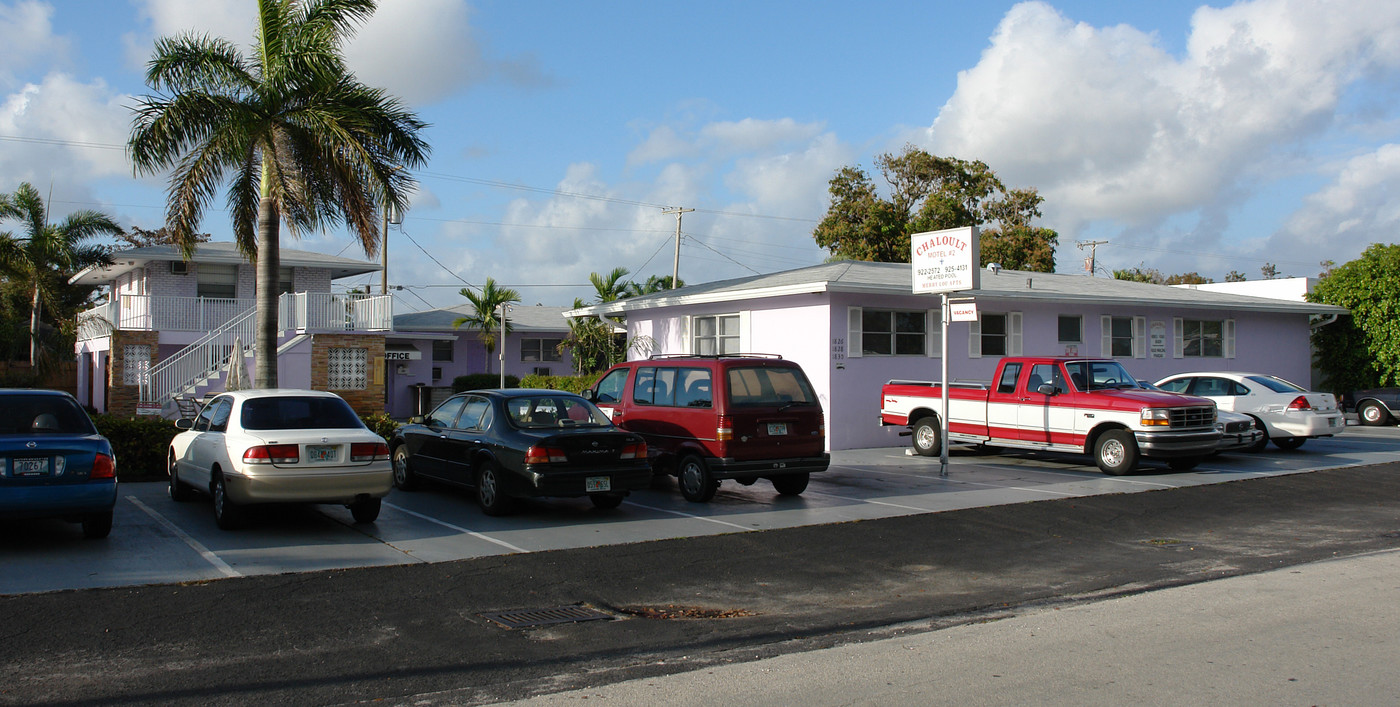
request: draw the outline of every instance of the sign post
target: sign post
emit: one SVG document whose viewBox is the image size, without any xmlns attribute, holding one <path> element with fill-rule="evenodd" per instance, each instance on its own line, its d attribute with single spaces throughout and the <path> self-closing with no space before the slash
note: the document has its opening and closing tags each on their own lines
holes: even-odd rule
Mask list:
<svg viewBox="0 0 1400 707">
<path fill-rule="evenodd" d="M 915 234 L 911 236 L 912 289 L 915 294 L 936 293 L 941 294 L 941 365 L 942 371 L 940 429 L 940 477 L 947 477 L 949 423 L 948 324 L 952 315 L 948 293 L 979 289 L 980 283 L 980 247 L 978 230 L 975 226 Z M 967 315 L 966 308 L 959 312 L 960 318 Z M 972 315 L 975 320 L 976 310 L 973 304 Z M 960 302 L 959 308 L 966 306 Z"/>
</svg>

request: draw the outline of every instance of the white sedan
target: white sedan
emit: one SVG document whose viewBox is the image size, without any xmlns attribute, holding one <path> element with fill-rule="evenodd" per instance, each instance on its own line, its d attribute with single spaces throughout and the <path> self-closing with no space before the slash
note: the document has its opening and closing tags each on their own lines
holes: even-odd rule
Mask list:
<svg viewBox="0 0 1400 707">
<path fill-rule="evenodd" d="M 173 438 L 168 455 L 170 497 L 176 501 L 192 500 L 196 491 L 212 496 L 216 523 L 225 530 L 239 526 L 243 518 L 243 505 L 266 503 L 326 503 L 347 505 L 357 523 L 373 522 L 379 514 L 382 498 L 392 489 L 392 468 L 385 440 L 367 428 L 349 405 L 339 396 L 321 391 L 287 389 L 239 390 L 218 395 L 206 404 L 195 418 L 181 419 L 175 424 L 184 431 Z"/>
<path fill-rule="evenodd" d="M 1262 449 L 1270 438 L 1281 449 L 1297 449 L 1306 439 L 1336 435 L 1343 431 L 1346 422 L 1333 394 L 1309 391 L 1289 381 L 1268 374 L 1233 372 L 1195 372 L 1173 375 L 1156 382 L 1157 387 L 1170 391 L 1208 398 L 1215 401 L 1219 409 L 1247 414 L 1259 421 L 1265 429 L 1266 437 L 1258 442 L 1255 449 Z"/>
</svg>

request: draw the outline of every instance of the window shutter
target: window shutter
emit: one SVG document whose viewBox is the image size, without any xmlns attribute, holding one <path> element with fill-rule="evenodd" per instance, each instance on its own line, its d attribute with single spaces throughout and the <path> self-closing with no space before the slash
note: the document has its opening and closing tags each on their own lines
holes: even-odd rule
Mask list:
<svg viewBox="0 0 1400 707">
<path fill-rule="evenodd" d="M 679 344 L 681 353 L 693 354 L 697 353 L 691 334 L 693 330 L 692 315 L 684 315 L 680 320 Z M 657 353 L 668 353 L 664 351 Z"/>
<path fill-rule="evenodd" d="M 969 358 L 981 358 L 980 319 L 981 313 L 979 312 L 977 320 L 968 322 L 969 328 L 968 351 Z"/>
<path fill-rule="evenodd" d="M 1022 355 L 1022 312 L 1010 312 L 1007 316 L 1008 342 L 1007 349 L 1008 355 L 1015 356 Z"/>
<path fill-rule="evenodd" d="M 1101 318 L 1101 357 L 1108 358 L 1112 356 L 1112 318 L 1104 314 Z"/>
<path fill-rule="evenodd" d="M 848 320 L 846 344 L 846 354 L 848 358 L 858 358 L 863 356 L 862 333 L 862 307 L 848 307 Z"/>
<path fill-rule="evenodd" d="M 750 311 L 746 310 L 739 311 L 740 329 L 740 333 L 739 352 L 753 352 L 755 351 L 750 332 L 750 326 L 751 320 L 750 315 Z"/>
<path fill-rule="evenodd" d="M 942 357 L 942 308 L 934 309 L 928 309 L 926 320 L 926 356 L 936 358 Z"/>
<path fill-rule="evenodd" d="M 1224 358 L 1229 359 L 1235 358 L 1235 320 L 1231 319 L 1225 319 L 1223 325 L 1223 352 Z"/>
<path fill-rule="evenodd" d="M 1133 331 L 1134 335 L 1133 344 L 1133 354 L 1134 358 L 1146 358 L 1147 352 L 1147 317 L 1137 316 L 1133 318 Z"/>
<path fill-rule="evenodd" d="M 1182 318 L 1173 318 L 1174 344 L 1173 358 L 1183 358 L 1184 352 L 1184 328 Z"/>
</svg>

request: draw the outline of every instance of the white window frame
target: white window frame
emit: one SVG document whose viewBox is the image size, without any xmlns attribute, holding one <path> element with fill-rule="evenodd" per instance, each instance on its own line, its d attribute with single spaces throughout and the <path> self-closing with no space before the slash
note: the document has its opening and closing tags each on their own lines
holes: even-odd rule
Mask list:
<svg viewBox="0 0 1400 707">
<path fill-rule="evenodd" d="M 1209 356 L 1189 357 L 1207 359 L 1211 358 L 1234 359 L 1236 355 L 1235 343 L 1236 329 L 1235 319 L 1228 318 L 1226 319 L 1191 319 L 1191 321 L 1220 322 L 1222 334 L 1222 353 L 1220 357 Z M 1184 317 L 1174 317 L 1173 322 L 1174 345 L 1173 358 L 1188 358 L 1185 354 Z"/>
<path fill-rule="evenodd" d="M 1023 355 L 1022 344 L 1022 333 L 1023 313 L 1018 311 L 1004 312 L 984 312 L 978 311 L 978 320 L 969 322 L 969 358 L 982 358 L 982 321 L 988 316 L 1006 316 L 1006 335 L 1007 339 L 1006 356 L 1018 356 Z"/>
<path fill-rule="evenodd" d="M 700 341 L 713 339 L 715 343 L 715 349 L 714 354 L 728 354 L 744 352 L 748 341 L 747 332 L 747 312 L 731 312 L 700 315 L 692 315 L 687 318 L 687 328 L 689 336 L 688 343 L 690 354 L 701 355 L 700 346 Z M 715 319 L 714 336 L 703 336 L 699 334 L 701 321 L 711 319 Z M 722 335 L 721 321 L 731 318 L 737 323 L 738 332 L 734 334 Z M 734 343 L 734 349 L 725 349 L 721 343 L 727 340 Z"/>
<path fill-rule="evenodd" d="M 846 356 L 853 358 L 864 357 L 863 344 L 863 317 L 866 311 L 889 313 L 915 314 L 922 313 L 924 317 L 924 346 L 921 354 L 903 354 L 899 353 L 881 354 L 871 354 L 871 356 L 888 357 L 906 357 L 910 356 L 941 357 L 941 309 L 917 310 L 907 309 L 849 306 L 847 310 L 847 323 Z M 899 332 L 890 332 L 891 337 Z M 891 344 L 893 349 L 893 338 Z"/>
<path fill-rule="evenodd" d="M 1114 319 L 1131 319 L 1131 358 L 1141 359 L 1147 357 L 1148 351 L 1147 341 L 1148 325 L 1146 316 L 1137 316 L 1127 317 L 1119 315 L 1101 315 L 1101 355 L 1106 358 L 1113 358 L 1112 345 L 1112 323 Z"/>
<path fill-rule="evenodd" d="M 522 338 L 520 346 L 520 362 L 539 362 L 543 363 L 556 362 L 562 360 L 558 349 L 561 339 L 556 337 L 533 337 L 531 338 Z M 527 358 L 526 353 L 539 354 L 538 358 Z"/>
</svg>

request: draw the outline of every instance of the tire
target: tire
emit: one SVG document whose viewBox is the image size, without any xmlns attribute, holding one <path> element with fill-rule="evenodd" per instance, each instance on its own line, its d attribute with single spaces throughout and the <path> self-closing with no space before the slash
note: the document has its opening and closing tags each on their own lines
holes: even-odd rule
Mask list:
<svg viewBox="0 0 1400 707">
<path fill-rule="evenodd" d="M 173 450 L 169 453 L 168 464 L 169 486 L 168 490 L 169 496 L 173 501 L 182 503 L 192 501 L 195 496 L 194 490 L 179 480 L 178 467 Z"/>
<path fill-rule="evenodd" d="M 392 453 L 393 479 L 394 486 L 399 490 L 412 491 L 418 487 L 418 480 L 416 475 L 412 470 L 406 443 L 394 448 Z"/>
<path fill-rule="evenodd" d="M 1171 470 L 1176 471 L 1188 471 L 1195 468 L 1200 462 L 1202 458 L 1196 457 L 1185 457 L 1183 458 L 1176 458 L 1168 460 L 1168 465 Z"/>
<path fill-rule="evenodd" d="M 82 531 L 85 537 L 91 539 L 100 539 L 108 537 L 112 528 L 113 518 L 113 512 L 108 512 L 89 514 L 81 520 Z"/>
<path fill-rule="evenodd" d="M 217 526 L 223 530 L 234 530 L 242 525 L 244 514 L 241 508 L 227 497 L 227 489 L 222 473 L 216 473 L 211 488 L 211 494 L 213 498 L 213 508 Z"/>
<path fill-rule="evenodd" d="M 380 498 L 365 497 L 358 499 L 348 506 L 356 523 L 372 523 L 376 520 L 380 513 L 382 502 Z"/>
<path fill-rule="evenodd" d="M 941 440 L 941 427 L 936 417 L 929 416 L 918 419 L 913 428 L 913 438 L 912 442 L 914 450 L 921 456 L 940 456 L 942 447 Z"/>
<path fill-rule="evenodd" d="M 1095 441 L 1094 454 L 1096 465 L 1104 474 L 1118 476 L 1130 473 L 1136 466 L 1139 456 L 1139 451 L 1132 433 L 1122 429 L 1114 429 L 1104 433 Z"/>
<path fill-rule="evenodd" d="M 620 494 L 594 494 L 589 496 L 590 500 L 596 509 L 608 510 L 615 509 L 619 507 L 623 501 L 624 496 Z"/>
<path fill-rule="evenodd" d="M 706 503 L 713 498 L 720 483 L 712 477 L 704 461 L 698 455 L 690 454 L 681 459 L 678 470 L 678 483 L 683 497 L 692 502 L 699 503 Z"/>
<path fill-rule="evenodd" d="M 1388 410 L 1380 404 L 1374 401 L 1368 401 L 1360 406 L 1357 412 L 1359 420 L 1363 425 L 1372 426 L 1384 426 L 1392 423 L 1392 419 Z"/>
<path fill-rule="evenodd" d="M 778 494 L 785 496 L 796 496 L 802 494 L 808 486 L 810 475 L 809 473 L 802 473 L 798 474 L 791 474 L 774 477 L 771 480 L 774 487 Z"/>
<path fill-rule="evenodd" d="M 513 506 L 512 500 L 503 493 L 499 469 L 494 463 L 488 461 L 483 463 L 477 474 L 476 485 L 477 500 L 484 513 L 491 516 L 501 516 L 510 513 Z"/>
<path fill-rule="evenodd" d="M 1255 417 L 1256 424 L 1262 433 L 1261 438 L 1253 445 L 1248 449 L 1252 452 L 1261 452 L 1266 448 L 1269 442 L 1270 438 L 1267 427 L 1259 418 Z"/>
<path fill-rule="evenodd" d="M 1290 451 L 1295 450 L 1303 445 L 1307 438 L 1303 437 L 1277 437 L 1272 440 L 1275 445 L 1281 449 Z"/>
</svg>

